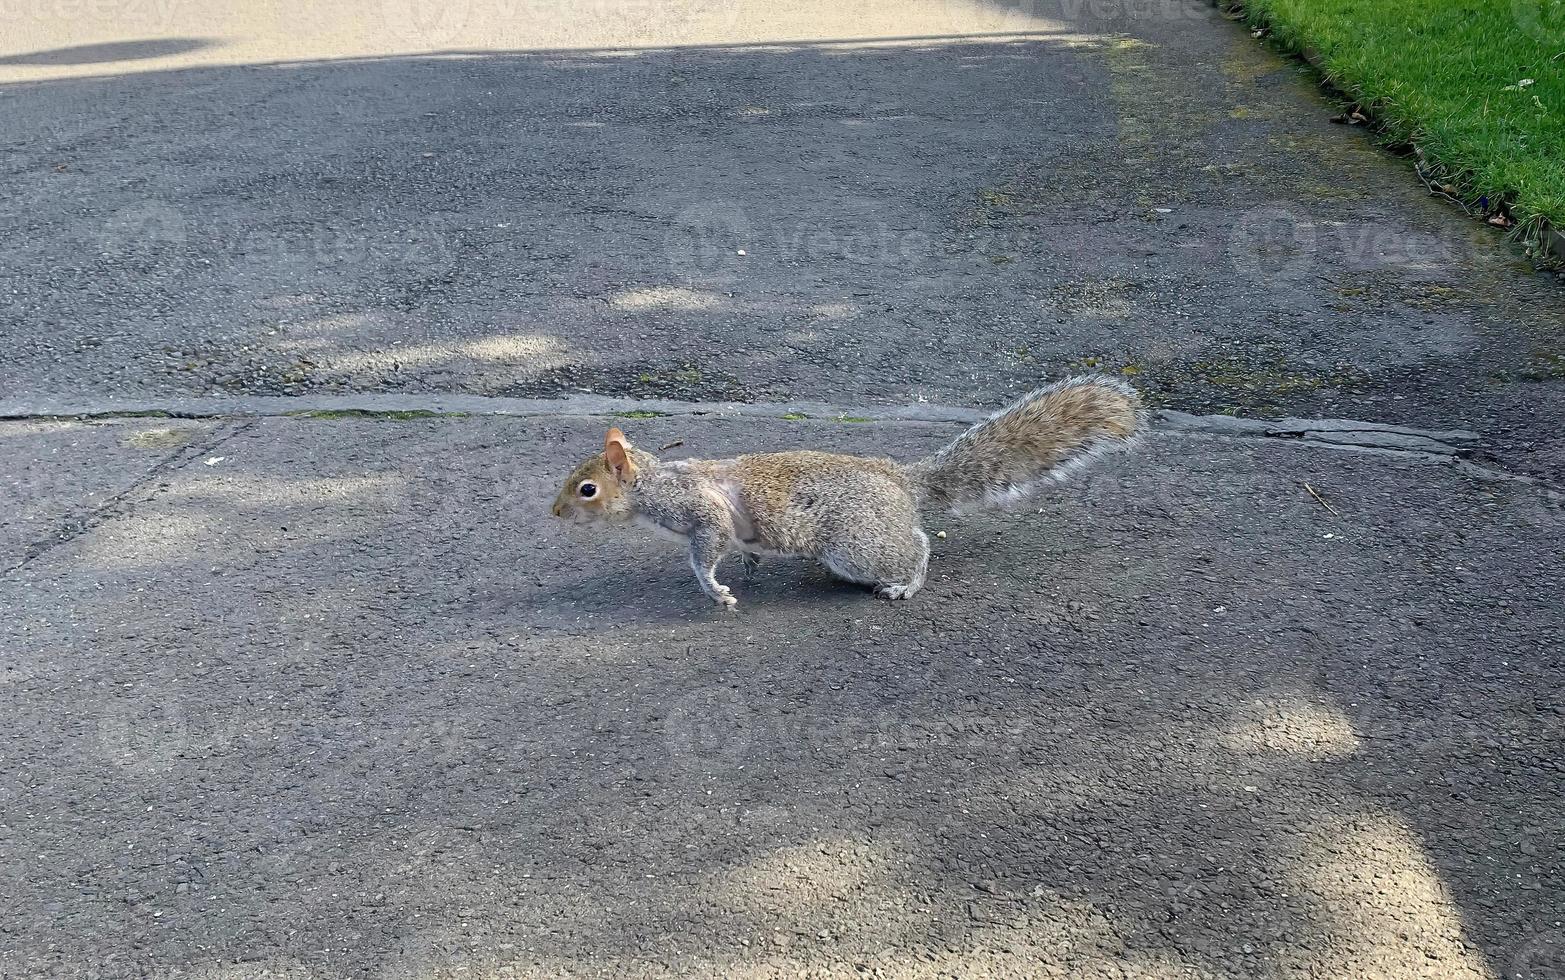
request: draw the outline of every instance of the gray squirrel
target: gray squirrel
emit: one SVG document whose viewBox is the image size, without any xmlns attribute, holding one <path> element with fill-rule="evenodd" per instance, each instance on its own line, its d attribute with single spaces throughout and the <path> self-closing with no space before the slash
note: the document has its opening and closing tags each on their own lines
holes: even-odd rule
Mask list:
<svg viewBox="0 0 1565 980">
<path fill-rule="evenodd" d="M 969 429 L 933 455 L 913 463 L 812 451 L 761 453 L 720 460 L 662 460 L 630 444 L 619 428 L 608 429 L 603 450 L 580 464 L 566 480 L 553 505 L 553 515 L 579 523 L 634 522 L 687 544 L 691 566 L 705 595 L 726 608 L 738 601 L 714 575 L 721 559 L 733 550 L 742 553 L 747 571 L 753 571 L 760 555 L 796 555 L 814 558 L 840 578 L 873 587 L 875 594 L 886 599 L 909 599 L 924 585 L 930 550 L 919 520 L 922 509 L 947 508 L 955 511 L 1016 506 L 1110 450 L 1130 447 L 1146 429 L 1147 416 L 1137 391 L 1117 379 L 1094 375 L 1069 378 L 1031 392 Z"/>
</svg>

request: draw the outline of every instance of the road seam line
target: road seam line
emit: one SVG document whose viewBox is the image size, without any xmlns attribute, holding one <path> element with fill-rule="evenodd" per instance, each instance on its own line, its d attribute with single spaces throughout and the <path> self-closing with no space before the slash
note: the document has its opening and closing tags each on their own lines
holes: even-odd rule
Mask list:
<svg viewBox="0 0 1565 980">
<path fill-rule="evenodd" d="M 686 417 L 725 419 L 755 418 L 779 421 L 961 425 L 974 423 L 990 415 L 987 410 L 922 403 L 902 406 L 845 406 L 811 401 L 743 403 L 644 399 L 578 394 L 552 400 L 456 394 L 421 395 L 362 393 L 347 395 L 189 397 L 147 401 L 61 398 L 0 401 L 0 421 L 84 420 L 101 421 L 127 419 L 390 418 L 407 419 L 474 416 L 534 418 L 627 418 Z M 1431 429 L 1347 419 L 1253 419 L 1223 415 L 1202 416 L 1170 410 L 1154 411 L 1155 432 L 1197 437 L 1256 439 L 1388 457 L 1420 463 L 1457 463 L 1474 476 L 1524 483 L 1558 494 L 1543 481 L 1485 467 L 1465 458 L 1482 445 L 1478 433 L 1457 429 Z"/>
<path fill-rule="evenodd" d="M 988 410 L 920 403 L 903 406 L 847 406 L 808 401 L 741 403 L 573 395 L 552 400 L 468 395 L 358 394 L 321 396 L 251 396 L 178 398 L 161 401 L 86 399 L 46 399 L 35 402 L 0 401 L 0 420 L 33 421 L 56 419 L 297 417 L 345 415 L 388 416 L 611 416 L 648 417 L 673 416 L 756 417 L 794 421 L 972 423 L 989 416 Z M 1456 454 L 1478 445 L 1478 433 L 1452 429 L 1438 430 L 1346 419 L 1249 419 L 1223 415 L 1201 416 L 1168 410 L 1155 412 L 1158 427 L 1165 430 L 1337 441 L 1390 448 Z"/>
<path fill-rule="evenodd" d="M 145 421 L 159 419 L 225 420 L 282 418 L 308 419 L 486 417 L 547 418 L 754 418 L 772 421 L 968 425 L 989 416 L 989 410 L 921 403 L 903 406 L 844 406 L 818 402 L 712 402 L 630 398 L 579 394 L 556 399 L 534 399 L 471 395 L 415 395 L 362 393 L 353 395 L 188 397 L 156 401 L 57 398 L 34 401 L 0 401 L 0 421 Z M 1565 503 L 1565 491 L 1542 480 L 1489 467 L 1468 458 L 1483 442 L 1477 432 L 1455 429 L 1430 429 L 1357 420 L 1290 418 L 1270 420 L 1158 410 L 1153 413 L 1155 433 L 1194 438 L 1247 439 L 1392 458 L 1412 463 L 1453 465 L 1476 478 L 1525 484 L 1540 491 L 1555 503 Z"/>
</svg>

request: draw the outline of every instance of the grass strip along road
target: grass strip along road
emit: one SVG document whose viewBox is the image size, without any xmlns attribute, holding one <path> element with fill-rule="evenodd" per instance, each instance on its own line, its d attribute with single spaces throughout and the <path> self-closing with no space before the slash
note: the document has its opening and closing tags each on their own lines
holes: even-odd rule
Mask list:
<svg viewBox="0 0 1565 980">
<path fill-rule="evenodd" d="M 1391 144 L 1414 144 L 1428 162 L 1425 171 L 1440 186 L 1488 214 L 1504 213 L 1516 221 L 1524 238 L 1535 242 L 1547 223 L 1557 230 L 1565 226 L 1565 0 L 1433 0 L 1413 4 L 1400 0 L 1249 0 L 1244 9 L 1253 24 L 1268 28 L 1274 41 L 1291 50 L 1306 53 L 1338 89 L 1360 102 Z"/>
</svg>

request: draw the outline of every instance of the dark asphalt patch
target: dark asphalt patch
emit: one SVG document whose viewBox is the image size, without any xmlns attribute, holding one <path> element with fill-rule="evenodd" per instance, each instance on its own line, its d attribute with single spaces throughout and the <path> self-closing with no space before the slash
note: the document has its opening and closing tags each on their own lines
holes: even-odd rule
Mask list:
<svg viewBox="0 0 1565 980">
<path fill-rule="evenodd" d="M 1080 37 L 843 49 L 835 45 L 314 62 L 277 70 L 194 68 L 7 87 L 6 134 L 15 147 L 12 207 L 0 219 L 0 324 L 13 342 L 0 351 L 0 390 L 49 397 L 91 391 L 134 397 L 381 392 L 559 395 L 576 392 L 714 399 L 994 405 L 1087 361 L 1132 375 L 1168 407 L 1192 412 L 1343 417 L 1503 433 L 1513 465 L 1558 479 L 1562 463 L 1560 291 L 1492 235 L 1427 197 L 1403 165 L 1329 122 L 1330 109 L 1294 69 L 1211 11 L 1144 11 L 1089 4 L 1058 13 Z"/>
</svg>

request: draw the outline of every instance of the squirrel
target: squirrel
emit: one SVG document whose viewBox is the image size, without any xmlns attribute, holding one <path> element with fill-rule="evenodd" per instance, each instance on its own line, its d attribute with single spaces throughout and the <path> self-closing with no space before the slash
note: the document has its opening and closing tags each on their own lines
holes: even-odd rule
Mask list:
<svg viewBox="0 0 1565 980">
<path fill-rule="evenodd" d="M 733 608 L 738 600 L 715 576 L 719 561 L 733 550 L 742 554 L 747 576 L 754 573 L 760 555 L 796 555 L 814 558 L 841 579 L 873 587 L 875 594 L 886 599 L 910 599 L 925 583 L 930 547 L 920 523 L 920 510 L 946 507 L 952 511 L 1018 506 L 1110 450 L 1131 447 L 1145 430 L 1148 418 L 1137 391 L 1127 384 L 1103 375 L 1072 377 L 1030 392 L 971 428 L 931 456 L 913 463 L 810 451 L 760 453 L 729 459 L 664 461 L 632 445 L 618 427 L 608 429 L 603 451 L 582 462 L 567 478 L 552 507 L 553 515 L 581 524 L 603 521 L 637 523 L 687 544 L 690 564 L 703 593 L 721 606 Z"/>
</svg>

